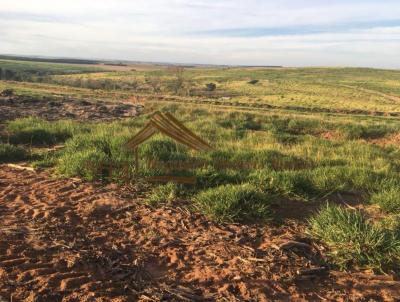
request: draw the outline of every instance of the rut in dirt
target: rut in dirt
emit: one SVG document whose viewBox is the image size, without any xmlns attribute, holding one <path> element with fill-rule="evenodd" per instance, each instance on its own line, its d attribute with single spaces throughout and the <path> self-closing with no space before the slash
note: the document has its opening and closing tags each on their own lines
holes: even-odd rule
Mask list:
<svg viewBox="0 0 400 302">
<path fill-rule="evenodd" d="M 105 186 L 86 183 L 77 179 L 56 179 L 45 173 L 16 169 L 0 164 L 0 296 L 7 301 L 157 301 L 264 301 L 275 300 L 320 301 L 322 297 L 334 301 L 367 301 L 371 299 L 379 301 L 395 301 L 400 299 L 400 283 L 392 276 L 377 276 L 360 273 L 349 274 L 325 270 L 323 260 L 318 249 L 301 236 L 304 225 L 289 221 L 282 226 L 218 225 L 196 213 L 189 212 L 185 204 L 153 209 L 141 203 L 143 192 L 135 188 L 120 188 L 114 185 Z"/>
</svg>

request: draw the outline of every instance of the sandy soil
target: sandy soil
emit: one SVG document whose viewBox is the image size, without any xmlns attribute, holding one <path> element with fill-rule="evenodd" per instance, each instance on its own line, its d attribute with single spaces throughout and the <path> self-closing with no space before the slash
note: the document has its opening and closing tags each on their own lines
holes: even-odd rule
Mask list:
<svg viewBox="0 0 400 302">
<path fill-rule="evenodd" d="M 2 122 L 18 118 L 34 116 L 49 120 L 71 119 L 78 120 L 94 120 L 98 121 L 105 120 L 112 120 L 118 118 L 137 116 L 142 108 L 141 106 L 125 102 L 114 103 L 110 103 L 102 101 L 93 102 L 84 100 L 76 100 L 67 98 L 61 99 L 42 97 L 20 96 L 0 97 L 0 121 Z"/>
<path fill-rule="evenodd" d="M 320 249 L 301 236 L 302 223 L 295 220 L 288 220 L 281 226 L 216 225 L 201 215 L 187 211 L 184 202 L 154 210 L 141 203 L 142 191 L 134 188 L 119 188 L 114 185 L 104 186 L 86 183 L 76 179 L 54 179 L 45 173 L 22 170 L 0 165 L 0 300 L 13 301 L 247 301 L 400 301 L 400 282 L 392 276 L 378 276 L 366 273 L 343 273 L 330 270 L 324 267 Z"/>
</svg>

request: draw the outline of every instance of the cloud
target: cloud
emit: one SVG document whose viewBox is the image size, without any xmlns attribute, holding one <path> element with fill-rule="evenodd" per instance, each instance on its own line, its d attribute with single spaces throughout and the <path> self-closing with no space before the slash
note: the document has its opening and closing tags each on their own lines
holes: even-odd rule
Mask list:
<svg viewBox="0 0 400 302">
<path fill-rule="evenodd" d="M 400 5 L 398 1 L 386 0 L 384 5 L 380 1 L 366 0 L 338 0 L 329 2 L 313 0 L 279 0 L 273 1 L 251 0 L 219 0 L 156 0 L 138 1 L 118 0 L 114 1 L 102 0 L 93 1 L 63 0 L 57 1 L 43 0 L 19 1 L 1 0 L 0 15 L 0 53 L 8 53 L 137 60 L 229 64 L 282 65 L 308 66 L 321 65 L 344 65 L 400 68 L 397 57 L 400 50 Z"/>
<path fill-rule="evenodd" d="M 394 20 L 383 20 L 359 22 L 341 23 L 330 25 L 321 25 L 317 26 L 313 25 L 289 26 L 280 26 L 244 28 L 215 29 L 188 33 L 190 34 L 209 36 L 209 35 L 216 36 L 245 37 L 256 37 L 273 36 L 296 35 L 317 34 L 337 32 L 350 31 L 358 29 L 369 29 L 387 27 L 391 28 L 392 27 L 400 26 L 400 19 L 396 19 Z"/>
</svg>

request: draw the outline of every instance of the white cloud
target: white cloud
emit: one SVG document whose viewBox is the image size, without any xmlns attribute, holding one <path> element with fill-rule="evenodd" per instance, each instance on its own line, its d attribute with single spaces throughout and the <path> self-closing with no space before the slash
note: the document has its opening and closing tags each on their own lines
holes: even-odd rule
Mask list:
<svg viewBox="0 0 400 302">
<path fill-rule="evenodd" d="M 399 1 L 345 0 L 330 1 L 304 0 L 291 1 L 229 0 L 160 0 L 134 1 L 122 0 L 110 1 L 106 0 L 88 1 L 71 0 L 67 1 L 32 0 L 20 1 L 0 0 L 0 53 L 31 54 L 56 56 L 89 57 L 116 59 L 227 64 L 310 65 L 344 65 L 400 68 L 398 57 L 400 50 L 400 5 Z M 275 28 L 278 32 L 272 36 L 230 37 L 222 33 L 224 29 Z M 300 30 L 304 28 L 324 28 L 324 32 L 308 33 Z M 292 30 L 299 29 L 297 34 L 280 34 L 280 30 L 288 27 Z M 215 30 L 218 34 L 206 34 Z"/>
</svg>

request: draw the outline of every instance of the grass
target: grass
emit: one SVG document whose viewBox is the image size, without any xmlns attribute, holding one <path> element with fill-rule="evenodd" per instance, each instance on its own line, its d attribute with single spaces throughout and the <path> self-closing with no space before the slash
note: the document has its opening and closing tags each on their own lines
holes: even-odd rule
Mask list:
<svg viewBox="0 0 400 302">
<path fill-rule="evenodd" d="M 15 146 L 10 144 L 0 143 L 0 163 L 15 162 L 27 159 L 29 156 L 25 149 L 19 146 Z"/>
<path fill-rule="evenodd" d="M 345 209 L 338 206 L 328 205 L 315 216 L 310 219 L 310 226 L 308 231 L 311 236 L 325 244 L 329 249 L 330 261 L 342 268 L 347 268 L 351 266 L 368 267 L 379 271 L 400 270 L 400 229 L 387 229 L 369 222 L 362 212 Z"/>
<path fill-rule="evenodd" d="M 257 220 L 266 220 L 270 215 L 269 206 L 273 199 L 273 197 L 264 193 L 257 189 L 254 185 L 244 183 L 237 185 L 224 185 L 201 192 L 194 197 L 195 203 L 201 210 L 206 215 L 212 219 L 219 222 L 247 222 Z"/>
<path fill-rule="evenodd" d="M 162 204 L 172 204 L 173 201 L 177 199 L 180 193 L 180 189 L 178 185 L 174 183 L 168 183 L 164 185 L 160 185 L 154 188 L 148 198 L 146 199 L 146 203 L 153 207 Z"/>
<path fill-rule="evenodd" d="M 330 248 L 331 261 L 341 267 L 366 266 L 379 270 L 396 269 L 399 262 L 397 257 L 398 227 L 387 227 L 388 221 L 394 221 L 400 213 L 400 153 L 397 145 L 385 146 L 378 144 L 400 132 L 398 102 L 400 73 L 394 70 L 297 68 L 293 69 L 225 69 L 197 68 L 184 70 L 184 88 L 173 92 L 174 76 L 165 70 L 149 70 L 89 73 L 50 76 L 47 83 L 36 83 L 0 81 L 0 89 L 11 88 L 20 94 L 52 97 L 71 97 L 81 99 L 103 99 L 119 101 L 136 94 L 146 100 L 145 113 L 142 117 L 106 123 L 81 123 L 69 121 L 48 122 L 36 118 L 20 119 L 7 124 L 1 141 L 8 146 L 4 154 L 17 154 L 9 148 L 24 149 L 19 145 L 46 146 L 65 144 L 64 148 L 56 152 L 42 154 L 36 166 L 53 168 L 59 175 L 80 177 L 92 181 L 133 183 L 140 177 L 157 175 L 196 176 L 197 183 L 184 191 L 184 198 L 194 203 L 199 210 L 217 222 L 245 222 L 264 221 L 273 217 L 270 207 L 271 202 L 285 199 L 298 200 L 300 205 L 330 198 L 333 193 L 354 193 L 362 200 L 379 205 L 386 218 L 372 223 L 360 213 L 330 206 L 310 220 L 310 234 Z M 144 126 L 150 113 L 157 110 L 170 112 L 214 147 L 212 152 L 195 152 L 162 135 L 156 135 L 139 147 L 140 169 L 135 168 L 134 154 L 124 147 L 125 143 Z M 171 184 L 154 187 L 146 201 L 151 205 L 170 204 L 178 198 L 182 198 L 182 187 Z M 216 92 L 205 92 L 207 83 L 216 83 Z M 92 85 L 91 89 L 83 88 L 88 82 Z M 153 91 L 156 83 L 158 91 Z"/>
<path fill-rule="evenodd" d="M 71 138 L 78 129 L 82 131 L 84 127 L 78 126 L 75 122 L 69 121 L 64 121 L 50 122 L 34 117 L 27 117 L 29 118 L 18 119 L 8 123 L 6 129 L 8 133 L 7 139 L 14 144 L 43 145 L 52 145 L 63 142 L 69 138 Z"/>
<path fill-rule="evenodd" d="M 370 199 L 371 203 L 376 204 L 378 204 L 386 213 L 400 214 L 400 191 L 399 187 L 395 186 L 397 187 L 393 187 L 386 189 L 384 189 L 373 194 L 372 195 Z"/>
<path fill-rule="evenodd" d="M 41 62 L 23 61 L 14 60 L 0 59 L 0 68 L 10 70 L 17 72 L 21 72 L 28 73 L 34 75 L 47 75 L 83 73 L 90 72 L 97 72 L 102 71 L 102 69 L 94 66 L 92 67 L 69 64 L 45 63 Z"/>
</svg>

